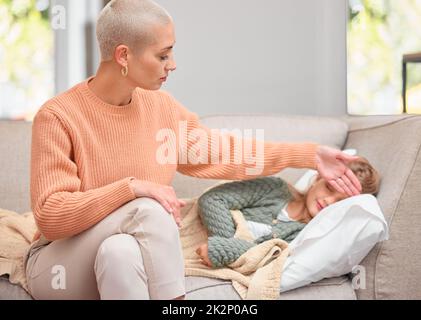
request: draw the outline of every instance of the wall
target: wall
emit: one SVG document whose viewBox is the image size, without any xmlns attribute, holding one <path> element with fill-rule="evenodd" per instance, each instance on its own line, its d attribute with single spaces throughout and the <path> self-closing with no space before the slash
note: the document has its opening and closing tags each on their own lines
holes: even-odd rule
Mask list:
<svg viewBox="0 0 421 320">
<path fill-rule="evenodd" d="M 177 42 L 175 48 L 175 55 L 178 70 L 172 74 L 163 88 L 169 91 L 189 109 L 201 115 L 220 113 L 240 113 L 247 112 L 280 113 L 312 115 L 337 115 L 346 113 L 346 0 L 268 0 L 262 1 L 240 0 L 218 0 L 208 1 L 186 0 L 156 0 L 167 9 L 175 20 Z"/>
<path fill-rule="evenodd" d="M 216 0 L 208 1 L 186 0 L 155 0 L 170 12 L 175 21 L 177 42 L 174 50 L 177 63 L 177 69 L 162 88 L 170 92 L 189 109 L 201 115 L 220 113 L 265 113 L 311 115 L 340 115 L 346 113 L 346 0 L 267 0 L 263 1 L 241 0 Z M 67 11 L 67 30 L 56 30 L 56 92 L 63 91 L 94 73 L 98 62 L 98 50 L 87 54 L 85 32 L 96 18 L 102 0 L 53 0 L 53 4 L 64 4 Z M 91 64 L 85 63 L 90 56 Z"/>
<path fill-rule="evenodd" d="M 54 28 L 55 54 L 55 90 L 56 94 L 64 91 L 83 80 L 89 75 L 94 74 L 99 63 L 99 51 L 96 40 L 94 28 L 98 14 L 102 7 L 102 0 L 52 0 L 51 4 L 51 8 L 57 7 L 62 7 L 65 13 L 64 26 L 64 28 Z"/>
</svg>

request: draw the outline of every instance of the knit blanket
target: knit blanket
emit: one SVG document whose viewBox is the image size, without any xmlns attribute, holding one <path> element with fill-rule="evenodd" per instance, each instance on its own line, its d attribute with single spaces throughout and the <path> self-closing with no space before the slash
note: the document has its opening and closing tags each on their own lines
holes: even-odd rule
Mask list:
<svg viewBox="0 0 421 320">
<path fill-rule="evenodd" d="M 30 245 L 34 235 L 37 229 L 35 223 L 32 212 L 21 214 L 0 208 L 0 276 L 9 275 L 9 282 L 22 286 L 27 292 L 28 290 L 23 263 L 23 258 Z"/>
<path fill-rule="evenodd" d="M 191 276 L 202 276 L 226 280 L 231 280 L 233 286 L 242 299 L 246 299 L 257 300 L 262 299 L 266 300 L 279 299 L 281 276 L 284 263 L 289 253 L 287 241 L 279 239 L 274 239 L 263 242 L 251 248 L 243 254 L 236 260 L 227 267 L 215 269 L 203 265 L 199 257 L 195 252 L 198 246 L 206 242 L 208 238 L 208 234 L 199 216 L 198 198 L 186 199 L 186 206 L 182 208 L 182 227 L 180 231 L 181 239 L 185 261 L 185 274 Z M 234 237 L 246 240 L 254 239 L 248 229 L 246 221 L 240 210 L 231 210 L 232 215 L 237 228 Z"/>
</svg>

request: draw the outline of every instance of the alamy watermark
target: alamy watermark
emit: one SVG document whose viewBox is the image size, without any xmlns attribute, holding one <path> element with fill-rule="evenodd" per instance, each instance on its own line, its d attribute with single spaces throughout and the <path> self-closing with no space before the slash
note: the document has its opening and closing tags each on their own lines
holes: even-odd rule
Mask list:
<svg viewBox="0 0 421 320">
<path fill-rule="evenodd" d="M 366 288 L 366 269 L 365 267 L 360 265 L 355 265 L 357 266 L 354 266 L 351 273 L 352 275 L 352 288 L 355 290 L 365 290 Z"/>
<path fill-rule="evenodd" d="M 264 148 L 265 146 L 263 129 L 257 129 L 255 138 L 253 135 L 253 129 L 235 129 L 231 130 L 225 129 L 208 129 L 196 128 L 189 130 L 187 121 L 180 121 L 178 133 L 172 129 L 166 128 L 159 130 L 156 135 L 156 141 L 160 144 L 156 153 L 156 162 L 162 165 L 169 164 L 192 164 L 196 165 L 201 164 L 226 164 L 245 165 L 245 174 L 250 176 L 259 175 L 263 172 L 264 166 Z"/>
<path fill-rule="evenodd" d="M 53 276 L 51 281 L 51 285 L 54 290 L 65 290 L 66 288 L 66 270 L 64 266 L 60 265 L 54 265 L 52 268 L 51 273 L 55 276 Z"/>
<path fill-rule="evenodd" d="M 55 5 L 51 7 L 51 28 L 54 30 L 62 30 L 66 29 L 66 8 L 62 5 Z"/>
</svg>

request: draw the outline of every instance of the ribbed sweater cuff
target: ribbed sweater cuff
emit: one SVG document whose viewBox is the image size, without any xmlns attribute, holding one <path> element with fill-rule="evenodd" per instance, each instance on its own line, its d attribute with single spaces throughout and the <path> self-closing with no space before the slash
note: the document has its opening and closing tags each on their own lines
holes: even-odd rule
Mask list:
<svg viewBox="0 0 421 320">
<path fill-rule="evenodd" d="M 126 203 L 136 198 L 136 196 L 130 185 L 130 181 L 135 177 L 127 177 L 104 187 L 100 195 L 96 200 L 96 212 L 99 213 L 95 215 L 93 210 L 92 213 L 91 219 L 87 219 L 87 221 L 92 220 L 96 223 L 101 220 L 106 216 L 120 207 Z"/>
<path fill-rule="evenodd" d="M 136 198 L 136 196 L 133 190 L 130 185 L 130 182 L 136 178 L 132 177 L 128 177 L 111 184 L 109 190 L 106 190 L 98 206 L 100 209 L 103 205 L 105 207 L 112 208 L 114 212 L 114 210 L 124 204 Z"/>
</svg>

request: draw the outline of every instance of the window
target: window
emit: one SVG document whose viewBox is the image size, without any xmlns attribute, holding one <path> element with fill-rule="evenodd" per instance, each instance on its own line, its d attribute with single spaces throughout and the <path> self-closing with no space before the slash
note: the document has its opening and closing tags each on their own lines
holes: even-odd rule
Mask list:
<svg viewBox="0 0 421 320">
<path fill-rule="evenodd" d="M 372 114 L 399 114 L 403 111 L 402 92 L 402 58 L 404 54 L 421 52 L 421 0 L 349 0 L 348 45 L 348 113 L 353 114 L 367 115 Z M 421 64 L 408 64 L 407 107 L 409 113 L 421 113 Z"/>
<path fill-rule="evenodd" d="M 104 4 L 104 0 L 0 0 L 0 119 L 26 120 L 31 121 L 40 107 L 48 100 L 54 96 L 68 89 L 94 73 L 99 63 L 99 55 L 95 37 L 95 24 L 97 16 Z"/>
<path fill-rule="evenodd" d="M 41 105 L 54 94 L 54 54 L 53 41 L 54 35 L 49 22 L 49 0 L 0 0 L 0 118 L 4 119 L 25 120 L 31 119 Z"/>
</svg>

